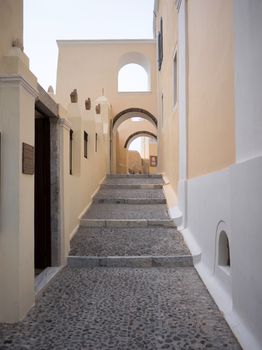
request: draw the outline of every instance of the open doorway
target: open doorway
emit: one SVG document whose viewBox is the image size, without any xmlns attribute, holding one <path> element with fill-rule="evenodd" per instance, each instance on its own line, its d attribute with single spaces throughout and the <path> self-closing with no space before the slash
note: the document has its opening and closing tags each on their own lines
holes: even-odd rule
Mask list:
<svg viewBox="0 0 262 350">
<path fill-rule="evenodd" d="M 129 138 L 129 142 L 127 142 L 127 168 L 129 174 L 153 174 L 157 172 L 157 141 L 155 137 L 149 136 L 145 133 L 145 134 L 139 132 L 134 136 Z"/>
<path fill-rule="evenodd" d="M 49 118 L 37 111 L 36 110 L 35 121 L 35 210 L 34 214 L 35 222 L 34 226 L 35 235 L 34 239 L 35 249 L 35 275 L 37 275 L 43 271 L 47 267 L 51 266 L 51 193 L 50 189 L 51 185 L 50 176 L 51 178 L 50 169 L 50 123 Z"/>
</svg>

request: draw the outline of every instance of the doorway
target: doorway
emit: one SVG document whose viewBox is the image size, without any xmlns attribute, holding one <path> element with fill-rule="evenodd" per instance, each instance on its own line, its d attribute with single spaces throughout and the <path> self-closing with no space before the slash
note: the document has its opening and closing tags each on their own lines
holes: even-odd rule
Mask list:
<svg viewBox="0 0 262 350">
<path fill-rule="evenodd" d="M 50 123 L 49 118 L 36 111 L 35 120 L 35 186 L 34 190 L 35 194 L 34 228 L 35 236 L 34 234 L 35 256 L 35 273 L 36 275 L 42 272 L 46 267 L 51 266 L 51 193 L 50 188 L 51 184 L 50 177 L 51 176 L 50 171 Z"/>
</svg>

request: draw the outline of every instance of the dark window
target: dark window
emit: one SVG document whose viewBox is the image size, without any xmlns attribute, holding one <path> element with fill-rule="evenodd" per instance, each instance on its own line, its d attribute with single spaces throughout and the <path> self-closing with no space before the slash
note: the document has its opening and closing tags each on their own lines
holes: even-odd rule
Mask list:
<svg viewBox="0 0 262 350">
<path fill-rule="evenodd" d="M 73 130 L 70 130 L 70 138 L 69 153 L 69 167 L 70 175 L 72 175 L 73 161 Z"/>
<path fill-rule="evenodd" d="M 176 106 L 177 102 L 177 54 L 176 52 L 174 57 L 173 64 L 173 74 L 174 82 L 173 80 L 174 88 L 173 86 L 174 100 L 174 107 Z"/>
<path fill-rule="evenodd" d="M 161 16 L 160 23 L 160 31 L 158 33 L 158 69 L 160 72 L 161 68 L 163 59 L 163 21 Z"/>
<path fill-rule="evenodd" d="M 84 157 L 87 158 L 88 158 L 88 135 L 86 131 L 84 131 Z"/>
<path fill-rule="evenodd" d="M 182 1 L 183 0 L 176 0 L 176 5 L 178 13 L 179 12 Z"/>
<path fill-rule="evenodd" d="M 99 134 L 95 133 L 95 152 L 97 152 L 98 140 L 98 135 Z"/>
</svg>

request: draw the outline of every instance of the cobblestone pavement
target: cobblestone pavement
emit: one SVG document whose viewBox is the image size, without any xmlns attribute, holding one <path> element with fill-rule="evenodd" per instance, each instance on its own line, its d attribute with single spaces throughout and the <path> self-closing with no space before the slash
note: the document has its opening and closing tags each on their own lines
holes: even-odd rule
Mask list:
<svg viewBox="0 0 262 350">
<path fill-rule="evenodd" d="M 80 227 L 77 233 L 71 241 L 71 248 L 70 255 L 75 256 L 123 256 L 128 255 L 132 256 L 151 255 L 165 256 L 172 255 L 190 255 L 190 252 L 185 244 L 181 234 L 173 228 L 132 228 L 128 229 L 124 228 L 120 229 L 98 228 L 92 228 Z"/>
<path fill-rule="evenodd" d="M 65 268 L 48 287 L 24 321 L 15 325 L 0 325 L 0 350 L 7 350 L 52 350 L 92 350 L 145 350 L 164 349 L 181 350 L 224 349 L 237 350 L 241 349 L 216 306 L 193 268 L 160 269 L 90 268 L 79 269 Z"/>
<path fill-rule="evenodd" d="M 88 211 L 84 214 L 83 219 L 162 219 L 169 219 L 166 205 L 160 204 L 117 204 L 93 203 Z"/>
</svg>

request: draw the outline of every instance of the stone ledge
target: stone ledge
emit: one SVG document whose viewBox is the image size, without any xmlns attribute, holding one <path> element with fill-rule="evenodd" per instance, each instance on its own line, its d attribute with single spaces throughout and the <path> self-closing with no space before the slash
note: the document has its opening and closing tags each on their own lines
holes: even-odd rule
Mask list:
<svg viewBox="0 0 262 350">
<path fill-rule="evenodd" d="M 162 178 L 162 175 L 160 174 L 107 174 L 106 177 L 111 178 L 128 178 L 132 179 L 137 178 Z"/>
<path fill-rule="evenodd" d="M 42 271 L 35 279 L 35 293 L 36 297 L 40 297 L 42 293 L 52 280 L 54 278 L 55 278 L 58 273 L 62 270 L 63 266 L 58 266 L 60 267 L 49 267 Z"/>
<path fill-rule="evenodd" d="M 111 184 L 103 183 L 100 188 L 115 189 L 162 189 L 163 187 L 163 185 L 161 184 Z"/>
<path fill-rule="evenodd" d="M 121 267 L 140 268 L 163 267 L 193 267 L 193 260 L 192 256 L 101 256 L 103 257 L 95 256 L 69 256 L 67 261 L 69 266 L 77 268 L 90 267 Z"/>
<path fill-rule="evenodd" d="M 166 204 L 166 199 L 164 198 L 142 198 L 138 199 L 132 198 L 127 199 L 119 198 L 121 199 L 107 198 L 94 198 L 93 201 L 93 203 L 106 203 L 125 204 Z"/>
<path fill-rule="evenodd" d="M 80 222 L 80 226 L 87 227 L 101 227 L 120 228 L 124 228 L 155 227 L 176 227 L 173 221 L 171 220 L 156 220 L 136 219 L 114 219 L 109 220 L 99 219 L 81 219 Z"/>
</svg>

